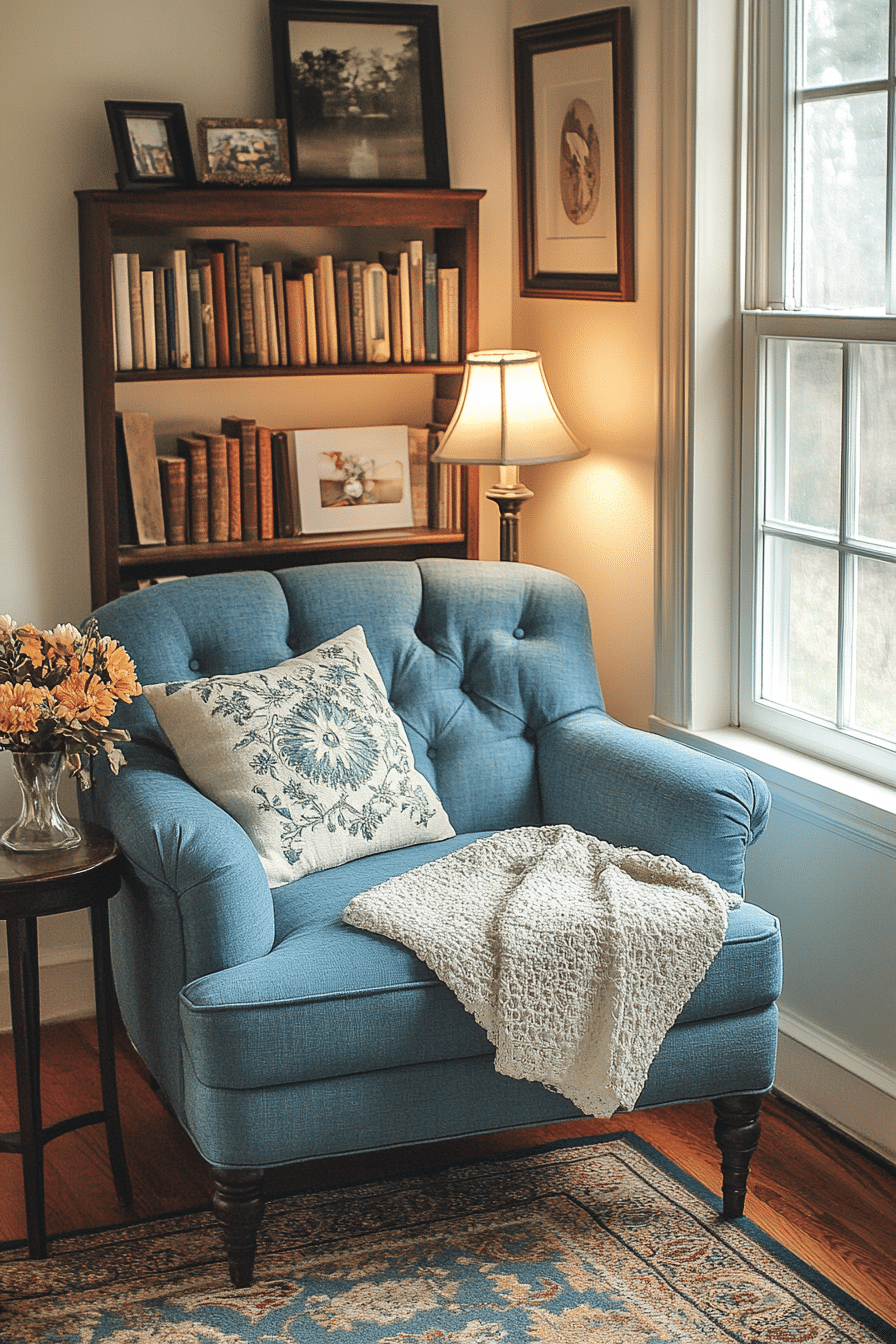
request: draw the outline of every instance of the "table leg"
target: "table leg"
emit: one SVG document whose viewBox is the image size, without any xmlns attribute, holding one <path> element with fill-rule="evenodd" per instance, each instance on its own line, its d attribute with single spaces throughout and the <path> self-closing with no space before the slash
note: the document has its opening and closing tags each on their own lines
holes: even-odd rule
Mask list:
<svg viewBox="0 0 896 1344">
<path fill-rule="evenodd" d="M 96 1015 L 103 1109 L 110 1163 L 116 1192 L 122 1205 L 128 1207 L 132 1204 L 133 1196 L 121 1130 L 114 1050 L 113 1011 L 114 995 L 109 938 L 108 904 L 104 901 L 91 908 L 91 919 Z"/>
<path fill-rule="evenodd" d="M 20 1139 L 23 1168 L 29 1257 L 42 1260 L 47 1255 L 44 1184 L 43 1136 L 40 1089 L 40 1019 L 37 922 L 35 917 L 13 917 L 6 920 L 9 958 L 10 996 L 15 1054 Z"/>
</svg>

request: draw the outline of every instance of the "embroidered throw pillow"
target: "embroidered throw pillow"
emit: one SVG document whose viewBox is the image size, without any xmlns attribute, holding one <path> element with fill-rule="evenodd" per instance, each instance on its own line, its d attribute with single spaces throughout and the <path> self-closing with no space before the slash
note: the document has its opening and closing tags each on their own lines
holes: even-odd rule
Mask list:
<svg viewBox="0 0 896 1344">
<path fill-rule="evenodd" d="M 306 653 L 267 670 L 144 687 L 144 694 L 192 783 L 238 821 L 256 846 L 271 887 L 280 886 L 307 873 L 336 866 L 365 855 L 451 837 L 455 833 L 435 792 L 416 768 L 404 727 L 388 702 L 384 684 L 366 644 L 362 628 L 358 626 Z"/>
</svg>

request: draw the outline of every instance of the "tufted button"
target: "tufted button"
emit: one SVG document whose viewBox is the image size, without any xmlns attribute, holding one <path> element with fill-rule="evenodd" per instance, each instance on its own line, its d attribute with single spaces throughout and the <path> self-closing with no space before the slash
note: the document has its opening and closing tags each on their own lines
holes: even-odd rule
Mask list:
<svg viewBox="0 0 896 1344">
<path fill-rule="evenodd" d="M 190 670 L 194 671 L 198 671 L 200 668 L 200 663 L 198 659 L 194 657 L 189 660 L 189 666 Z"/>
<path fill-rule="evenodd" d="M 525 632 L 521 627 L 517 627 L 513 632 L 513 637 L 519 640 L 523 639 Z"/>
<path fill-rule="evenodd" d="M 435 747 L 430 746 L 427 751 L 427 755 L 430 759 L 434 759 L 437 755 L 437 751 Z"/>
</svg>

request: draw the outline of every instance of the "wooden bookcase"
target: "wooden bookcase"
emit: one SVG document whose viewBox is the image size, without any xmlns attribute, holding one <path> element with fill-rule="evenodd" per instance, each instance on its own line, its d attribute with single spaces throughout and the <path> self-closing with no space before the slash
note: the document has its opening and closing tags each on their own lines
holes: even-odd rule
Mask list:
<svg viewBox="0 0 896 1344">
<path fill-rule="evenodd" d="M 283 256 L 329 252 L 347 259 L 363 245 L 366 259 L 375 261 L 378 249 L 398 247 L 396 240 L 424 236 L 438 254 L 440 265 L 459 267 L 461 279 L 460 322 L 461 359 L 478 344 L 478 210 L 483 191 L 415 188 L 382 190 L 226 189 L 210 187 L 193 190 L 125 191 L 78 191 L 84 397 L 92 605 L 98 607 L 146 579 L 246 569 L 268 569 L 345 559 L 416 558 L 427 555 L 476 558 L 478 538 L 478 487 L 475 467 L 466 469 L 461 531 L 420 528 L 180 546 L 128 546 L 119 544 L 115 414 L 125 383 L 142 383 L 155 409 L 167 396 L 184 401 L 185 385 L 207 395 L 210 380 L 222 384 L 220 414 L 239 414 L 239 379 L 319 379 L 334 408 L 328 423 L 339 426 L 340 378 L 361 376 L 378 379 L 429 376 L 434 397 L 457 398 L 463 365 L 435 364 L 330 365 L 114 371 L 112 252 L 184 245 L 184 240 L 221 236 L 278 241 Z"/>
</svg>

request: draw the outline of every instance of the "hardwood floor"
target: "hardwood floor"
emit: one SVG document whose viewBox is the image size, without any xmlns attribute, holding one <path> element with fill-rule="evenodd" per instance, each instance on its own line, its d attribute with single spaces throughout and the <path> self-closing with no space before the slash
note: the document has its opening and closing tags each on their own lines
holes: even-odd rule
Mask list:
<svg viewBox="0 0 896 1344">
<path fill-rule="evenodd" d="M 763 1137 L 753 1162 L 746 1213 L 756 1224 L 892 1324 L 896 1325 L 896 1171 L 843 1141 L 805 1114 L 772 1096 L 763 1107 Z M 101 1125 L 61 1136 L 45 1149 L 48 1235 L 208 1206 L 212 1187 L 206 1169 L 178 1124 L 152 1091 L 146 1071 L 121 1032 L 117 1047 L 122 1123 L 135 1197 L 132 1211 L 122 1211 L 115 1198 Z M 545 1128 L 337 1160 L 316 1161 L 270 1174 L 267 1188 L 272 1196 L 312 1185 L 334 1185 L 419 1170 L 564 1137 L 629 1130 L 637 1133 L 714 1192 L 720 1188 L 719 1157 L 712 1138 L 713 1111 L 708 1104 L 633 1113 L 606 1121 L 584 1120 Z M 45 1125 L 100 1106 L 94 1022 L 86 1021 L 45 1026 L 42 1037 L 42 1088 Z M 0 1153 L 0 1243 L 25 1238 L 20 1159 Z M 0 1133 L 17 1129 L 12 1040 L 8 1034 L 0 1036 Z"/>
</svg>

